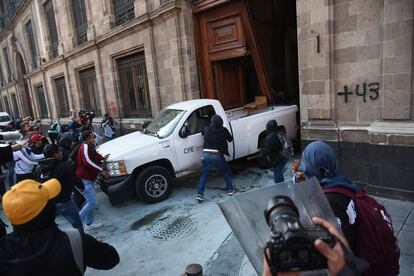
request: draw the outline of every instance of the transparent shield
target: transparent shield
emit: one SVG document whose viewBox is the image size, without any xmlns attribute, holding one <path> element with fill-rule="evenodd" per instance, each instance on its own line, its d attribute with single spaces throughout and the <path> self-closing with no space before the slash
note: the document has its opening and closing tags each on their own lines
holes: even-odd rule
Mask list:
<svg viewBox="0 0 414 276">
<path fill-rule="evenodd" d="M 264 212 L 267 206 L 269 199 L 277 195 L 283 195 L 288 196 L 293 200 L 299 211 L 300 221 L 303 226 L 307 228 L 313 225 L 311 218 L 315 217 L 319 217 L 324 219 L 339 227 L 335 216 L 316 178 L 312 178 L 304 182 L 298 183 L 294 183 L 290 181 L 276 184 L 252 191 L 236 195 L 219 204 L 219 206 L 235 235 L 238 239 L 244 251 L 258 274 L 261 275 L 263 268 L 263 251 L 266 243 L 269 237 L 269 229 L 264 216 Z"/>
</svg>

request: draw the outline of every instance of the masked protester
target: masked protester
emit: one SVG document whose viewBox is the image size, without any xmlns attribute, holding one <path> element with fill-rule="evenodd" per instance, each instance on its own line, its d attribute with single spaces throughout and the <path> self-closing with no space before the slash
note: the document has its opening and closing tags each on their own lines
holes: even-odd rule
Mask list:
<svg viewBox="0 0 414 276">
<path fill-rule="evenodd" d="M 198 194 L 196 198 L 199 203 L 203 202 L 204 198 L 204 192 L 207 180 L 211 173 L 212 166 L 214 165 L 223 175 L 229 195 L 233 195 L 234 191 L 229 168 L 224 156 L 225 155 L 229 156 L 228 147 L 227 142 L 231 142 L 233 138 L 227 129 L 223 125 L 223 119 L 218 115 L 213 115 L 211 119 L 211 124 L 205 127 L 202 133 L 204 136 L 204 142 L 202 160 L 201 176 L 199 182 Z"/>
<path fill-rule="evenodd" d="M 332 148 L 327 144 L 321 141 L 315 141 L 308 145 L 303 152 L 300 164 L 298 170 L 300 172 L 307 178 L 315 176 L 319 181 L 322 188 L 343 187 L 352 191 L 356 191 L 356 184 L 349 179 L 337 170 L 336 165 L 336 155 Z M 326 196 L 341 228 L 350 245 L 351 248 L 354 252 L 355 246 L 355 223 L 357 215 L 355 209 L 355 204 L 353 199 L 347 196 L 337 193 L 325 193 Z"/>
<path fill-rule="evenodd" d="M 0 276 L 13 276 L 40 275 L 47 276 L 51 275 L 70 276 L 83 275 L 87 267 L 109 270 L 119 263 L 119 256 L 115 248 L 97 240 L 93 237 L 75 230 L 62 231 L 55 225 L 55 206 L 51 200 L 57 197 L 61 191 L 61 185 L 56 179 L 52 179 L 42 184 L 32 180 L 25 180 L 17 184 L 3 196 L 3 206 L 4 214 L 13 226 L 13 232 L 0 239 Z"/>
</svg>

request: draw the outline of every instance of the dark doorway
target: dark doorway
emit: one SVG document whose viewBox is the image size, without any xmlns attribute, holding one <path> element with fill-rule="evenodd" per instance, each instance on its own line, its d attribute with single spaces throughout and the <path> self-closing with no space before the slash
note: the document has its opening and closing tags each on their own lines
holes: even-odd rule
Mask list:
<svg viewBox="0 0 414 276">
<path fill-rule="evenodd" d="M 198 0 L 193 5 L 193 12 L 195 16 L 195 33 L 197 44 L 197 53 L 202 93 L 202 97 L 219 99 L 226 109 L 242 106 L 249 102 L 254 101 L 255 96 L 263 95 L 273 104 L 299 104 L 298 60 L 296 14 L 296 1 L 286 0 L 232 0 L 226 1 Z"/>
<path fill-rule="evenodd" d="M 23 113 L 22 115 L 23 117 L 28 116 L 33 116 L 33 109 L 30 96 L 29 89 L 27 81 L 25 77 L 26 73 L 26 69 L 25 64 L 22 57 L 20 53 L 16 52 L 16 61 L 17 77 L 17 81 L 20 91 L 20 98 L 22 102 L 22 109 Z"/>
<path fill-rule="evenodd" d="M 272 91 L 272 96 L 277 104 L 297 104 L 299 107 L 299 95 L 298 62 L 297 30 L 296 13 L 296 1 L 286 0 L 264 0 L 258 1 L 252 0 L 248 0 L 248 5 L 256 35 L 257 40 L 261 50 L 265 67 Z"/>
</svg>

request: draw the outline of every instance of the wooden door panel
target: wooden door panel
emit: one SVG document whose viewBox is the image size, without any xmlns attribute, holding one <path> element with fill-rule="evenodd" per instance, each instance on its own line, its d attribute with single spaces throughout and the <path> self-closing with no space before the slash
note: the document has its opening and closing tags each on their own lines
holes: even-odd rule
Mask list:
<svg viewBox="0 0 414 276">
<path fill-rule="evenodd" d="M 245 41 L 240 15 L 237 13 L 223 18 L 206 20 L 206 24 L 208 36 L 208 52 L 211 53 L 245 47 Z"/>
<path fill-rule="evenodd" d="M 222 104 L 225 109 L 229 109 L 241 106 L 245 104 L 245 88 L 244 81 L 245 79 L 243 67 L 238 59 L 230 59 L 226 60 L 213 63 L 214 77 L 214 85 L 216 97 Z"/>
</svg>

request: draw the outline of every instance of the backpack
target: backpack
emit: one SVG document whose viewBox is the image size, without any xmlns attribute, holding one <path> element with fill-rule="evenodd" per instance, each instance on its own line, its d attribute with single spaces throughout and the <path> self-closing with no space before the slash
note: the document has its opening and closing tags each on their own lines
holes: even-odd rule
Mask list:
<svg viewBox="0 0 414 276">
<path fill-rule="evenodd" d="M 70 153 L 69 153 L 67 161 L 69 165 L 73 170 L 74 171 L 76 171 L 77 167 L 77 163 L 76 160 L 77 158 L 77 154 L 82 143 L 78 142 L 78 143 L 74 145 Z"/>
<path fill-rule="evenodd" d="M 356 255 L 362 258 L 370 263 L 370 267 L 363 273 L 364 276 L 385 275 L 390 276 L 399 275 L 399 263 L 400 251 L 397 240 L 394 234 L 391 217 L 386 210 L 384 206 L 379 203 L 365 192 L 360 190 L 353 192 L 347 189 L 339 187 L 328 188 L 322 190 L 326 193 L 336 193 L 344 195 L 353 199 L 355 203 L 357 216 L 355 225 L 356 229 Z"/>
<path fill-rule="evenodd" d="M 278 138 L 280 141 L 282 145 L 282 149 L 281 154 L 284 158 L 288 159 L 292 157 L 294 153 L 293 146 L 292 142 L 290 141 L 285 132 L 279 131 L 278 134 Z"/>
</svg>

